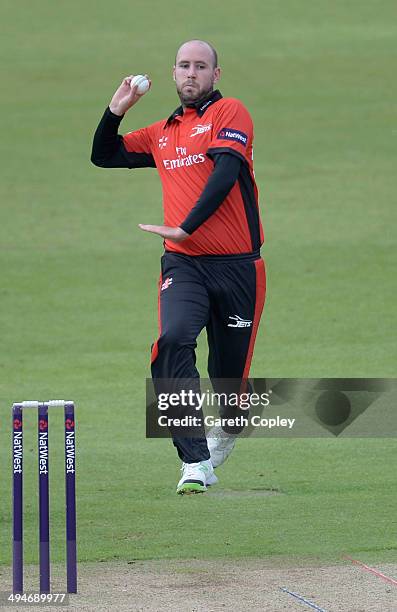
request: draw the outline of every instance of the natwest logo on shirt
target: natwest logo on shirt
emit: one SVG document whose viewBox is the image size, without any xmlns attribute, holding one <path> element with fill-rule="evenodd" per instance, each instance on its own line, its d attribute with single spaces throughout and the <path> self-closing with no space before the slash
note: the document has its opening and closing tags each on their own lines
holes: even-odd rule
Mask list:
<svg viewBox="0 0 397 612">
<path fill-rule="evenodd" d="M 217 139 L 227 140 L 231 140 L 239 143 L 245 146 L 247 145 L 248 137 L 244 132 L 230 128 L 224 128 L 220 130 L 217 136 Z"/>
<path fill-rule="evenodd" d="M 198 124 L 192 128 L 192 134 L 189 136 L 192 137 L 197 136 L 197 135 L 205 133 L 211 130 L 212 126 L 212 124 L 208 124 L 202 125 L 203 124 Z"/>
<path fill-rule="evenodd" d="M 183 157 L 181 156 L 175 159 L 163 159 L 163 164 L 166 170 L 173 170 L 177 168 L 187 167 L 196 164 L 204 163 L 206 160 L 206 156 L 202 153 L 190 155 Z"/>
</svg>

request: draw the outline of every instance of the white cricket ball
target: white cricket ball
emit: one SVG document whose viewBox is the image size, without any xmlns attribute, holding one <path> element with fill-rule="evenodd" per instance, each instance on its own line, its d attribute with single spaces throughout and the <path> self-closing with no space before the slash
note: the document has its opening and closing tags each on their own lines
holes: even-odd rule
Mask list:
<svg viewBox="0 0 397 612">
<path fill-rule="evenodd" d="M 147 92 L 149 88 L 150 85 L 148 80 L 146 76 L 142 75 L 137 75 L 132 78 L 130 82 L 130 86 L 131 88 L 137 85 L 137 93 L 141 95 Z"/>
</svg>

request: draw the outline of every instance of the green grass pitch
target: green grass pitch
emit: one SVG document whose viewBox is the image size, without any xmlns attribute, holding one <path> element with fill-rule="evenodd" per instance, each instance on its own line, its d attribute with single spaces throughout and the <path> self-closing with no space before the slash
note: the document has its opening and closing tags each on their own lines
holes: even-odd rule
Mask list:
<svg viewBox="0 0 397 612">
<path fill-rule="evenodd" d="M 393 377 L 396 373 L 396 263 L 395 216 L 397 127 L 394 114 L 397 91 L 394 62 L 397 30 L 394 1 L 252 0 L 248 3 L 180 2 L 66 2 L 5 1 L 2 7 L 2 66 L 1 213 L 0 498 L 1 545 L 0 563 L 9 564 L 11 557 L 11 405 L 14 400 L 63 397 L 77 402 L 78 531 L 80 560 L 216 557 L 313 556 L 337 560 L 342 553 L 359 554 L 363 560 L 396 559 L 395 510 L 395 439 L 242 440 L 229 462 L 219 469 L 220 488 L 241 490 L 234 498 L 207 495 L 181 499 L 175 495 L 179 466 L 170 440 L 145 440 L 144 384 L 149 372 L 149 350 L 157 332 L 157 282 L 162 241 L 137 229 L 137 224 L 161 222 L 161 190 L 155 171 L 100 170 L 89 163 L 92 136 L 100 116 L 121 79 L 126 74 L 148 72 L 154 88 L 123 121 L 123 130 L 128 131 L 168 115 L 178 105 L 170 73 L 177 44 L 195 36 L 208 39 L 218 48 L 223 74 L 219 87 L 224 95 L 240 97 L 251 111 L 255 125 L 255 165 L 266 237 L 263 251 L 268 273 L 268 297 L 257 342 L 251 374 L 260 377 Z M 61 420 L 51 415 L 50 453 L 52 461 L 53 559 L 63 559 L 63 498 Z M 32 414 L 26 429 L 26 560 L 35 561 L 37 552 L 35 443 Z M 260 487 L 277 489 L 283 494 L 267 497 L 243 495 L 247 490 Z M 201 338 L 198 365 L 205 376 L 206 345 Z"/>
</svg>

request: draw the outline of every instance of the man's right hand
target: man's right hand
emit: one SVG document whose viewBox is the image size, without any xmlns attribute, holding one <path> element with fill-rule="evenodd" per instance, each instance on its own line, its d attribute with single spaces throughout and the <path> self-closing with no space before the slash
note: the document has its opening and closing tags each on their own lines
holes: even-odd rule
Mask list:
<svg viewBox="0 0 397 612">
<path fill-rule="evenodd" d="M 110 109 L 113 114 L 120 116 L 124 115 L 144 94 L 137 94 L 137 86 L 130 88 L 130 83 L 134 76 L 135 75 L 131 75 L 125 78 L 124 78 L 121 84 L 114 94 L 109 106 Z M 145 75 L 149 81 L 149 89 L 151 86 L 151 82 L 147 75 Z"/>
</svg>

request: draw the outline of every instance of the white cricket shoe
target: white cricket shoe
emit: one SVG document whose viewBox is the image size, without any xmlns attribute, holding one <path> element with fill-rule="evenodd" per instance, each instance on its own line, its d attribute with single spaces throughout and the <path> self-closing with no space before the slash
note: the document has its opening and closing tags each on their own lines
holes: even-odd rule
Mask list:
<svg viewBox="0 0 397 612">
<path fill-rule="evenodd" d="M 207 439 L 207 443 L 210 454 L 211 464 L 215 468 L 224 463 L 234 448 L 236 440 L 236 435 L 226 433 L 221 426 L 215 426 L 208 432 Z"/>
<path fill-rule="evenodd" d="M 182 495 L 187 494 L 187 495 L 191 494 L 202 493 L 207 490 L 207 486 L 217 484 L 218 479 L 214 473 L 210 459 L 195 463 L 183 463 L 181 468 L 182 476 L 177 486 L 177 493 Z"/>
</svg>

